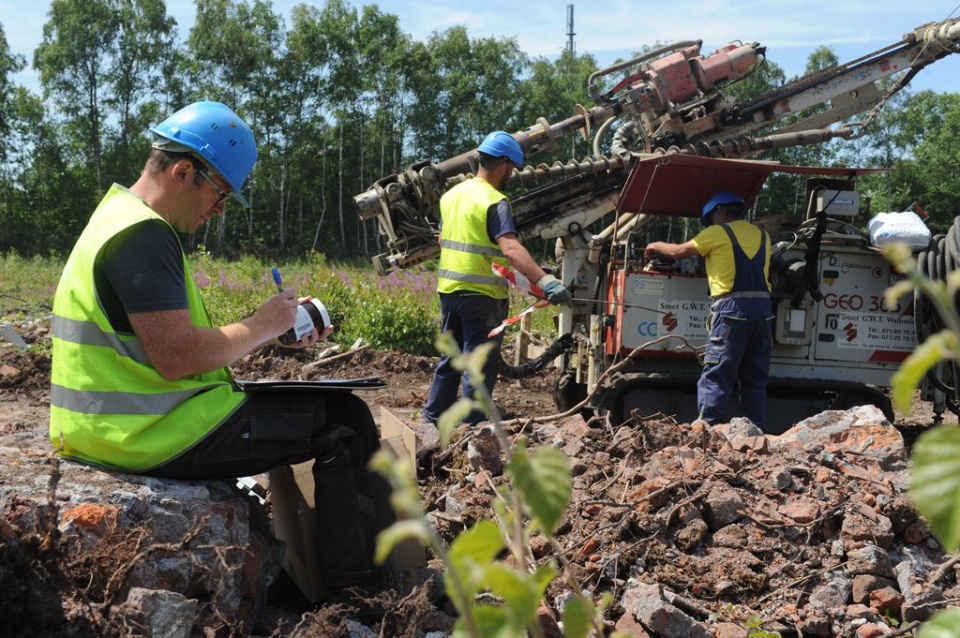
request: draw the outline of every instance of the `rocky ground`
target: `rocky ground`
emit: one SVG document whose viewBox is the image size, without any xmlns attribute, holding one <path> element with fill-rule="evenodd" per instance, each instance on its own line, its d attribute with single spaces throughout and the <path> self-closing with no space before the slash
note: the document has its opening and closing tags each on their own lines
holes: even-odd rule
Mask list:
<svg viewBox="0 0 960 638">
<path fill-rule="evenodd" d="M 814 416 L 781 436 L 767 436 L 739 421 L 711 430 L 673 421 L 669 416 L 637 417 L 622 425 L 588 424 L 580 417 L 530 422 L 525 418 L 553 414 L 551 373 L 542 372 L 523 381 L 502 381 L 496 396 L 514 434 L 523 433 L 535 444 L 556 446 L 569 457 L 575 478 L 572 503 L 556 534 L 570 573 L 590 595 L 613 594 L 607 624 L 632 636 L 769 636 L 893 636 L 914 632 L 931 613 L 960 599 L 955 569 L 907 498 L 909 452 L 900 433 L 875 409 L 866 407 Z M 48 455 L 49 358 L 0 342 L 0 493 L 0 579 L 6 589 L 16 582 L 55 604 L 30 610 L 0 600 L 0 611 L 7 620 L 30 613 L 49 628 L 63 618 L 59 632 L 33 635 L 147 635 L 129 623 L 99 617 L 105 596 L 121 597 L 124 561 L 142 560 L 143 547 L 131 536 L 116 538 L 111 553 L 79 546 L 63 516 L 64 494 L 49 496 L 50 509 L 39 508 L 29 531 L 8 522 L 25 520 L 17 490 L 52 484 Z M 433 359 L 363 349 L 318 363 L 320 351 L 294 354 L 268 348 L 245 358 L 234 370 L 241 379 L 379 376 L 389 387 L 362 395 L 379 415 L 379 405 L 413 420 L 429 387 Z M 418 601 L 411 610 L 365 626 L 349 620 L 349 613 L 327 606 L 312 608 L 281 578 L 264 605 L 256 608 L 256 631 L 226 619 L 193 630 L 194 635 L 355 636 L 446 636 L 451 628 L 449 616 Z M 504 481 L 489 456 L 466 453 L 483 435 L 470 432 L 449 449 L 421 456 L 418 483 L 432 523 L 446 540 L 491 513 L 492 487 Z M 566 581 L 553 582 L 541 614 L 546 636 L 559 635 L 552 619 L 571 596 Z M 918 401 L 910 418 L 899 414 L 898 427 L 912 434 L 933 422 L 929 406 Z M 44 321 L 15 325 L 27 343 L 47 339 Z M 558 558 L 545 538 L 535 536 L 530 547 L 539 562 Z M 68 469 L 59 490 L 78 479 Z"/>
</svg>

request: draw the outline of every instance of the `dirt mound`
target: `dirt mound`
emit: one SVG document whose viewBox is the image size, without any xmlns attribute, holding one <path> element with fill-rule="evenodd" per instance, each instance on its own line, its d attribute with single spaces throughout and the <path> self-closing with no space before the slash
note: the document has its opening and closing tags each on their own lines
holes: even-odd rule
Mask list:
<svg viewBox="0 0 960 638">
<path fill-rule="evenodd" d="M 0 350 L 0 390 L 5 395 L 9 392 L 18 396 L 41 400 L 46 398 L 49 393 L 50 369 L 50 356 L 35 353 L 28 350 L 19 350 L 7 347 Z"/>
<path fill-rule="evenodd" d="M 567 561 L 566 572 L 592 595 L 614 594 L 606 617 L 610 625 L 637 635 L 672 636 L 670 627 L 657 625 L 657 618 L 687 621 L 712 635 L 746 636 L 748 626 L 807 636 L 854 636 L 863 626 L 890 627 L 899 622 L 919 621 L 958 595 L 955 576 L 935 539 L 905 497 L 907 455 L 899 435 L 875 413 L 835 412 L 778 438 L 739 428 L 706 429 L 665 418 L 635 418 L 619 426 L 589 427 L 579 416 L 556 422 L 532 424 L 527 417 L 553 414 L 551 371 L 544 371 L 520 381 L 501 380 L 495 397 L 514 435 L 562 449 L 571 462 L 574 478 L 573 500 L 556 534 Z M 379 405 L 413 419 L 427 395 L 436 359 L 360 348 L 352 352 L 294 351 L 269 347 L 247 356 L 232 369 L 239 379 L 381 378 L 389 383 L 386 389 L 360 393 L 379 417 Z M 492 487 L 506 480 L 467 454 L 467 442 L 478 435 L 466 430 L 450 449 L 421 459 L 420 487 L 431 521 L 447 541 L 477 520 L 491 517 Z M 50 358 L 47 354 L 0 344 L 0 445 L 47 454 Z M 0 575 L 14 579 L 29 565 L 59 573 L 42 543 L 17 536 L 15 530 L 3 527 Z M 560 578 L 549 588 L 549 604 L 558 614 L 572 592 Z M 558 559 L 545 538 L 535 535 L 530 547 L 538 562 Z M 918 401 L 919 412 L 903 422 L 927 425 L 932 420 L 929 405 Z M 37 327 L 27 342 L 43 340 L 45 331 Z"/>
<path fill-rule="evenodd" d="M 322 349 L 318 352 L 291 351 L 272 346 L 246 356 L 232 368 L 235 378 L 252 380 L 269 379 L 314 379 L 379 377 L 388 383 L 386 388 L 372 392 L 365 392 L 361 395 L 373 408 L 375 416 L 379 415 L 378 405 L 400 410 L 407 414 L 415 413 L 425 404 L 437 358 L 418 356 L 396 351 L 376 351 L 366 347 L 325 354 Z M 506 415 L 513 416 L 542 415 L 555 413 L 552 396 L 554 379 L 549 371 L 543 371 L 522 380 L 500 379 L 495 399 Z M 505 349 L 504 357 L 509 357 L 510 353 Z"/>
<path fill-rule="evenodd" d="M 566 571 L 595 596 L 612 592 L 615 602 L 608 612 L 611 623 L 628 632 L 657 625 L 628 602 L 648 585 L 663 591 L 659 605 L 672 605 L 673 620 L 652 636 L 691 636 L 678 628 L 694 622 L 718 636 L 724 623 L 743 629 L 751 622 L 763 624 L 765 630 L 805 636 L 853 636 L 866 622 L 886 631 L 899 622 L 923 621 L 936 606 L 945 605 L 958 594 L 952 569 L 937 570 L 947 559 L 906 496 L 908 457 L 901 436 L 872 405 L 847 411 L 825 413 L 779 437 L 766 437 L 746 422 L 713 428 L 677 423 L 669 419 L 635 419 L 616 427 L 591 428 L 577 416 L 560 426 L 526 428 L 533 442 L 559 447 L 571 460 L 575 477 L 572 503 L 556 535 L 570 565 Z M 503 485 L 504 476 L 490 476 L 467 456 L 462 442 L 459 451 L 428 479 L 436 526 L 449 540 L 480 518 L 488 518 L 495 497 L 489 485 Z M 530 547 L 539 562 L 557 558 L 544 537 L 533 537 Z M 571 595 L 568 584 L 558 578 L 549 589 L 558 610 Z"/>
</svg>

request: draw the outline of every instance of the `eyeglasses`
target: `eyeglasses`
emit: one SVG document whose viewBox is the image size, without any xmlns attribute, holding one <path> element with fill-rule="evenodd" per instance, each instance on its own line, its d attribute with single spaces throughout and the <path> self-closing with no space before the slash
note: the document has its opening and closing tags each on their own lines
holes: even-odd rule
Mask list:
<svg viewBox="0 0 960 638">
<path fill-rule="evenodd" d="M 230 194 L 219 187 L 213 179 L 203 170 L 198 170 L 197 173 L 203 177 L 208 182 L 218 195 L 218 197 L 214 204 L 214 205 L 218 205 L 226 199 Z"/>
</svg>

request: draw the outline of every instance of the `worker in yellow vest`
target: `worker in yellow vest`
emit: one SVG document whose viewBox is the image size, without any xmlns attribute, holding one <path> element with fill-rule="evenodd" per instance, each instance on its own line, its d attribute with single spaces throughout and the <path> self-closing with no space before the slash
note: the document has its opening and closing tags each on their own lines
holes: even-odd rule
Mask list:
<svg viewBox="0 0 960 638">
<path fill-rule="evenodd" d="M 199 101 L 180 110 L 150 130 L 156 137 L 139 179 L 129 188 L 114 184 L 94 212 L 67 261 L 54 299 L 50 437 L 65 457 L 107 468 L 158 477 L 194 480 L 249 476 L 313 459 L 319 554 L 325 584 L 334 590 L 369 582 L 382 575 L 373 564 L 375 536 L 394 519 L 386 480 L 366 468 L 379 445 L 378 430 L 367 404 L 351 393 L 302 390 L 244 393 L 233 380 L 227 365 L 293 328 L 300 299 L 289 286 L 266 300 L 251 316 L 232 324 L 216 327 L 208 316 L 177 233 L 194 233 L 213 217 L 224 214 L 227 197 L 249 208 L 242 191 L 258 157 L 254 137 L 246 123 L 225 104 Z M 329 327 L 321 334 L 315 329 L 292 347 L 309 347 L 328 335 Z"/>
<path fill-rule="evenodd" d="M 476 177 L 462 182 L 445 193 L 440 200 L 441 224 L 441 252 L 438 274 L 438 291 L 440 299 L 442 331 L 451 333 L 462 352 L 470 352 L 480 345 L 492 341 L 495 345 L 483 367 L 484 385 L 491 397 L 497 379 L 502 333 L 493 339 L 487 335 L 506 318 L 509 309 L 507 280 L 493 273 L 492 262 L 511 266 L 542 289 L 550 302 L 555 304 L 570 303 L 571 295 L 557 278 L 545 272 L 533 259 L 519 241 L 509 201 L 503 193 L 509 184 L 513 171 L 523 166 L 523 153 L 519 144 L 508 132 L 496 131 L 489 134 L 478 147 L 478 167 Z M 424 419 L 433 423 L 456 402 L 461 385 L 463 398 L 474 398 L 475 381 L 453 368 L 449 357 L 443 356 L 438 364 L 424 410 Z M 486 417 L 482 410 L 474 409 L 463 421 L 474 425 Z"/>
</svg>

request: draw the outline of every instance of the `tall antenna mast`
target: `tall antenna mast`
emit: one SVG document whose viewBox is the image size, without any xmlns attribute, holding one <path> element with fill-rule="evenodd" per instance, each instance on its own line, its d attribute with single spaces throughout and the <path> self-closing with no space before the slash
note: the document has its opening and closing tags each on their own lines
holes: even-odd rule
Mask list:
<svg viewBox="0 0 960 638">
<path fill-rule="evenodd" d="M 574 4 L 567 4 L 567 36 L 568 38 L 566 50 L 572 54 L 576 54 L 574 38 L 575 34 L 574 29 Z"/>
</svg>

